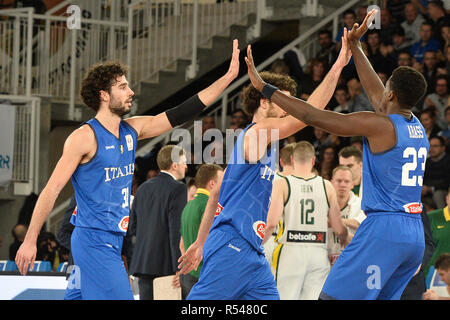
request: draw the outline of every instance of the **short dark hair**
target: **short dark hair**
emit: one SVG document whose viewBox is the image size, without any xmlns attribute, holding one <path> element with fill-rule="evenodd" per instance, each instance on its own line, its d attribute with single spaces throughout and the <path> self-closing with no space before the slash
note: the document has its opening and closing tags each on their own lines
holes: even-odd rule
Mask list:
<svg viewBox="0 0 450 320">
<path fill-rule="evenodd" d="M 339 157 L 348 158 L 349 158 L 352 156 L 354 156 L 357 161 L 360 162 L 362 161 L 362 154 L 361 150 L 354 146 L 348 146 L 341 149 L 338 154 Z"/>
<path fill-rule="evenodd" d="M 223 171 L 222 167 L 216 164 L 203 164 L 197 171 L 195 178 L 195 183 L 198 188 L 205 188 L 207 184 L 210 180 L 214 180 L 217 176 L 217 172 L 219 171 Z"/>
<path fill-rule="evenodd" d="M 405 36 L 405 31 L 403 27 L 399 26 L 395 28 L 393 32 L 393 35 L 404 36 Z"/>
<path fill-rule="evenodd" d="M 260 73 L 260 75 L 263 81 L 277 87 L 280 90 L 285 91 L 289 91 L 292 96 L 296 96 L 297 90 L 297 85 L 295 81 L 289 76 L 284 74 L 278 74 L 270 72 L 265 71 Z M 242 105 L 244 110 L 248 115 L 253 116 L 260 104 L 260 99 L 265 98 L 259 91 L 255 89 L 251 83 L 243 89 L 243 98 Z"/>
<path fill-rule="evenodd" d="M 425 95 L 427 88 L 427 83 L 424 77 L 421 73 L 414 69 L 410 67 L 405 66 L 401 66 L 396 68 L 389 79 L 390 87 L 393 91 L 398 100 L 400 106 L 410 108 L 414 107 L 423 97 Z"/>
<path fill-rule="evenodd" d="M 434 264 L 435 269 L 441 269 L 446 270 L 446 271 L 450 269 L 450 253 L 441 253 L 443 254 L 439 255 Z"/>
<path fill-rule="evenodd" d="M 440 136 L 434 136 L 429 139 L 431 142 L 431 139 L 436 139 L 440 141 L 441 147 L 445 146 L 446 145 L 446 141 L 444 137 Z"/>
<path fill-rule="evenodd" d="M 434 106 L 430 106 L 432 107 L 427 107 L 427 108 L 421 111 L 419 118 L 424 114 L 426 114 L 431 118 L 435 118 L 436 116 L 436 110 Z"/>
<path fill-rule="evenodd" d="M 340 85 L 336 87 L 335 92 L 335 93 L 339 90 L 346 91 L 344 92 L 348 93 L 348 87 L 345 85 Z"/>
<path fill-rule="evenodd" d="M 118 76 L 127 76 L 127 68 L 118 62 L 107 62 L 94 65 L 87 71 L 82 81 L 80 94 L 84 103 L 95 111 L 98 111 L 100 104 L 100 91 L 102 90 L 110 93 L 111 88 L 115 83 Z"/>
<path fill-rule="evenodd" d="M 344 11 L 343 14 L 344 17 L 349 14 L 352 14 L 356 19 L 356 14 L 354 10 L 352 9 L 348 9 Z"/>
<path fill-rule="evenodd" d="M 321 35 L 325 34 L 329 36 L 331 38 L 332 38 L 332 34 L 330 30 L 326 29 L 321 29 L 320 31 L 319 29 L 318 35 Z"/>
<path fill-rule="evenodd" d="M 431 27 L 432 29 L 433 27 L 433 23 L 430 22 L 430 21 L 424 20 L 426 21 L 422 22 L 421 26 L 427 25 Z"/>
</svg>

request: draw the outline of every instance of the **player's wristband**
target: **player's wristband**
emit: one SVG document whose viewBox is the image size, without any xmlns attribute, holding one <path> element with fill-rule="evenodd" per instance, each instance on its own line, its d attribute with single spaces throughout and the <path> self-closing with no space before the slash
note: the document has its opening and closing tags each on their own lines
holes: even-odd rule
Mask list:
<svg viewBox="0 0 450 320">
<path fill-rule="evenodd" d="M 199 100 L 198 94 L 196 94 L 179 105 L 173 108 L 166 111 L 166 115 L 173 128 L 195 118 L 202 110 L 206 107 L 200 99 Z"/>
<path fill-rule="evenodd" d="M 272 96 L 275 92 L 275 91 L 279 90 L 278 88 L 272 85 L 267 83 L 263 88 L 262 91 L 263 96 L 269 100 L 270 100 Z"/>
</svg>

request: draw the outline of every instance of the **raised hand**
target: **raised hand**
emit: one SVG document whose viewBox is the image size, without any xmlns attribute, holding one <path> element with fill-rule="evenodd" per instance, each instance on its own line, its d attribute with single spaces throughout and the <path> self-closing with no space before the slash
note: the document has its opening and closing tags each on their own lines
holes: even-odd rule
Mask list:
<svg viewBox="0 0 450 320">
<path fill-rule="evenodd" d="M 374 9 L 367 13 L 367 14 L 363 22 L 360 27 L 357 22 L 354 24 L 352 29 L 349 31 L 348 36 L 348 41 L 350 45 L 358 45 L 359 42 L 361 38 L 368 30 L 370 25 L 375 18 L 375 15 L 379 12 L 375 9 Z"/>
<path fill-rule="evenodd" d="M 245 57 L 246 65 L 247 63 L 249 77 L 252 84 L 258 91 L 262 91 L 263 88 L 266 83 L 263 81 L 255 67 L 252 55 L 251 45 L 248 45 L 247 50 L 247 57 Z"/>
<path fill-rule="evenodd" d="M 352 56 L 352 51 L 351 53 L 350 47 L 348 43 L 348 30 L 344 27 L 344 32 L 342 37 L 341 40 L 342 45 L 341 48 L 339 55 L 335 63 L 338 66 L 342 68 L 346 66 L 350 60 Z"/>
<path fill-rule="evenodd" d="M 233 50 L 232 57 L 229 68 L 226 74 L 230 76 L 230 78 L 234 79 L 238 76 L 239 72 L 239 57 L 240 51 L 238 48 L 238 41 L 239 40 L 235 39 L 233 41 Z"/>
</svg>

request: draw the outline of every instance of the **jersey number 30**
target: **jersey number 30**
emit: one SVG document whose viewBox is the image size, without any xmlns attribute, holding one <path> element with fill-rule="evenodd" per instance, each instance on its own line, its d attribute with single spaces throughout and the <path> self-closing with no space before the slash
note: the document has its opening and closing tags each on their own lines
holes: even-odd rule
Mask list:
<svg viewBox="0 0 450 320">
<path fill-rule="evenodd" d="M 404 186 L 418 186 L 416 185 L 422 186 L 423 182 L 423 173 L 425 170 L 425 164 L 427 156 L 427 151 L 425 147 L 422 147 L 418 150 L 412 147 L 409 147 L 404 150 L 403 155 L 403 159 L 410 159 L 412 156 L 412 161 L 405 163 L 402 167 L 402 176 L 401 185 Z M 422 174 L 416 175 L 411 175 L 410 172 L 416 170 L 418 164 L 418 160 L 420 161 Z"/>
</svg>

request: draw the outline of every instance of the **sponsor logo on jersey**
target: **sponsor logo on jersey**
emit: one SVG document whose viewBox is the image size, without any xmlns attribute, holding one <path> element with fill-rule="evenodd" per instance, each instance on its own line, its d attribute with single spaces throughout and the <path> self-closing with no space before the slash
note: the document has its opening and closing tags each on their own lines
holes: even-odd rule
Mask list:
<svg viewBox="0 0 450 320">
<path fill-rule="evenodd" d="M 403 205 L 405 212 L 413 214 L 417 214 L 422 212 L 422 205 L 421 203 L 413 202 L 415 203 L 410 203 Z"/>
<path fill-rule="evenodd" d="M 109 146 L 105 146 L 105 148 L 106 150 L 115 149 L 115 146 L 113 145 Z"/>
<path fill-rule="evenodd" d="M 408 129 L 410 138 L 416 139 L 420 138 L 424 138 L 424 135 L 421 126 L 417 125 L 408 125 Z"/>
<path fill-rule="evenodd" d="M 286 241 L 288 242 L 309 243 L 326 243 L 326 232 L 303 231 L 295 231 L 289 230 L 287 234 L 287 238 Z"/>
<path fill-rule="evenodd" d="M 77 214 L 77 208 L 76 206 L 72 214 L 74 216 L 78 215 Z"/>
<path fill-rule="evenodd" d="M 215 214 L 215 216 L 218 216 L 221 212 L 223 210 L 223 206 L 218 203 Z"/>
<path fill-rule="evenodd" d="M 127 146 L 128 151 L 132 151 L 133 149 L 133 139 L 131 135 L 129 134 L 125 136 L 126 140 Z"/>
<path fill-rule="evenodd" d="M 253 229 L 258 237 L 261 239 L 264 239 L 264 236 L 266 227 L 266 223 L 263 221 L 255 221 L 253 225 Z"/>
<path fill-rule="evenodd" d="M 128 228 L 129 220 L 129 216 L 125 216 L 125 218 L 124 216 L 120 222 L 119 222 L 118 226 L 120 230 L 126 232 Z"/>
</svg>

